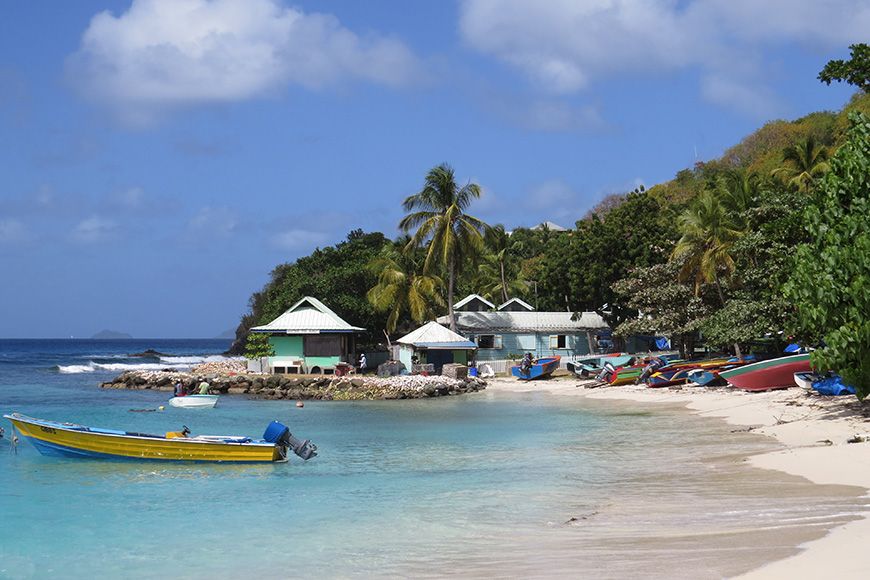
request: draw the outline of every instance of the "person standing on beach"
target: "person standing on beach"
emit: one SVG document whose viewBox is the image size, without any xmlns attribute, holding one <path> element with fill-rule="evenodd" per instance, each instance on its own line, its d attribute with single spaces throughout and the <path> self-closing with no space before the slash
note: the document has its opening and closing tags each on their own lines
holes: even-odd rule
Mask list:
<svg viewBox="0 0 870 580">
<path fill-rule="evenodd" d="M 367 369 L 367 362 L 366 358 L 365 353 L 360 354 L 359 365 L 359 371 L 362 375 Z"/>
</svg>

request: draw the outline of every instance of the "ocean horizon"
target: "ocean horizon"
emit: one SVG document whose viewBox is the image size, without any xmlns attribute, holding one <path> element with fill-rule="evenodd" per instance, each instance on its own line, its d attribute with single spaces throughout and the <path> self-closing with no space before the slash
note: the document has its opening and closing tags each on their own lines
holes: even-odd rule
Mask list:
<svg viewBox="0 0 870 580">
<path fill-rule="evenodd" d="M 673 405 L 644 410 L 622 402 L 560 399 L 542 392 L 514 393 L 489 392 L 425 400 L 344 402 L 310 401 L 301 410 L 291 401 L 251 400 L 242 396 L 224 396 L 214 410 L 164 409 L 167 392 L 102 390 L 99 383 L 135 366 L 185 367 L 222 357 L 229 341 L 184 339 L 82 340 L 0 339 L 0 411 L 102 427 L 161 433 L 188 425 L 195 434 L 259 435 L 274 418 L 319 446 L 319 456 L 308 462 L 248 466 L 97 461 L 43 457 L 25 440 L 12 447 L 8 421 L 0 449 L 0 509 L 9 525 L 0 528 L 0 577 L 26 578 L 62 575 L 67 578 L 239 577 L 532 576 L 702 578 L 729 576 L 794 553 L 799 543 L 824 535 L 829 528 L 857 518 L 864 508 L 855 488 L 814 485 L 801 478 L 750 467 L 743 458 L 779 448 L 775 440 L 752 434 L 734 434 L 724 422 L 696 417 Z M 149 348 L 165 354 L 152 360 L 127 356 Z"/>
</svg>

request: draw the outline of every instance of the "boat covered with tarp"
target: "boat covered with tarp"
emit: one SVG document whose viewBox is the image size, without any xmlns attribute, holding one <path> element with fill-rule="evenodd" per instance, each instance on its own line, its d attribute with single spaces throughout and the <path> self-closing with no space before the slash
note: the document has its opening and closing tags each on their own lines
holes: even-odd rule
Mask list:
<svg viewBox="0 0 870 580">
<path fill-rule="evenodd" d="M 22 436 L 31 442 L 41 454 L 48 456 L 101 459 L 208 462 L 251 463 L 286 461 L 290 450 L 305 461 L 316 455 L 316 446 L 308 440 L 299 440 L 290 433 L 289 428 L 277 421 L 273 421 L 267 427 L 261 440 L 247 437 L 198 435 L 192 437 L 188 428 L 159 435 L 90 427 L 78 424 L 33 418 L 17 413 L 4 416 Z"/>
</svg>

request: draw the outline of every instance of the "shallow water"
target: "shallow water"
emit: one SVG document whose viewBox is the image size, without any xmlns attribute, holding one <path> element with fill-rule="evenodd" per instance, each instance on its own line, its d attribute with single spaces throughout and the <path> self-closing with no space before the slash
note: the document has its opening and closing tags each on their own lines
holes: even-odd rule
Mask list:
<svg viewBox="0 0 870 580">
<path fill-rule="evenodd" d="M 91 345 L 0 341 L 0 410 L 112 428 L 160 432 L 188 425 L 195 433 L 259 435 L 270 420 L 279 419 L 319 446 L 320 456 L 309 462 L 250 466 L 105 462 L 42 457 L 24 441 L 15 456 L 8 441 L 0 444 L 0 577 L 231 577 L 508 576 L 714 578 L 730 575 L 792 553 L 797 545 L 866 510 L 855 488 L 812 485 L 802 479 L 749 467 L 741 457 L 777 448 L 772 440 L 748 433 L 732 434 L 724 423 L 695 417 L 673 407 L 647 412 L 630 403 L 558 399 L 539 393 L 517 394 L 490 393 L 430 400 L 370 402 L 309 402 L 300 410 L 290 402 L 223 397 L 217 409 L 132 413 L 129 409 L 157 408 L 168 394 L 148 391 L 101 391 L 96 385 L 114 372 L 63 373 L 58 369 L 84 357 L 102 360 L 151 347 L 176 356 L 218 354 L 226 345 L 220 342 L 149 341 L 139 349 L 130 344 Z"/>
</svg>

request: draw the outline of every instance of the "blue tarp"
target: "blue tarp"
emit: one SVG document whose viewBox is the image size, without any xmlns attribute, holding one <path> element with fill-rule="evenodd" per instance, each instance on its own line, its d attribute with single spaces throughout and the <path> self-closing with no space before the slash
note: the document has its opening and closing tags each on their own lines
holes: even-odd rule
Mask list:
<svg viewBox="0 0 870 580">
<path fill-rule="evenodd" d="M 798 344 L 796 343 L 792 343 L 787 346 L 784 350 L 785 353 L 799 353 L 803 351 L 802 347 Z"/>
<path fill-rule="evenodd" d="M 670 340 L 666 337 L 655 337 L 655 344 L 658 350 L 668 350 L 671 348 L 670 344 Z"/>
<path fill-rule="evenodd" d="M 812 387 L 822 395 L 831 396 L 836 396 L 852 394 L 856 394 L 856 390 L 853 386 L 844 385 L 841 378 L 839 376 L 835 376 L 817 381 L 812 384 Z"/>
</svg>

